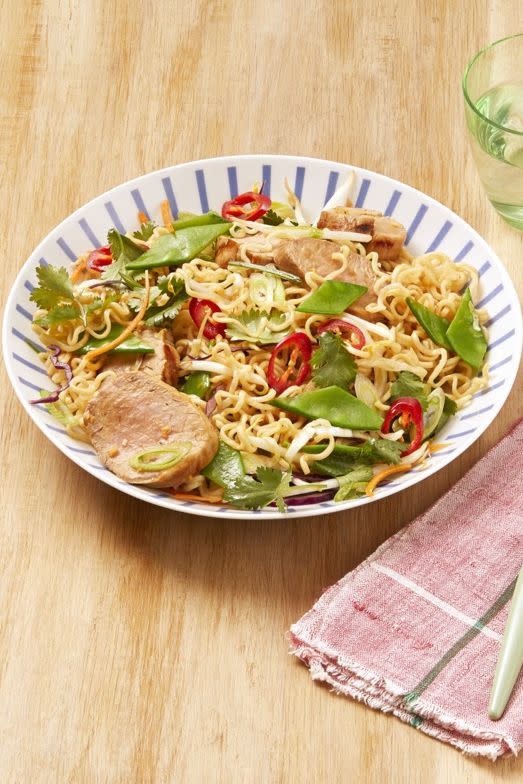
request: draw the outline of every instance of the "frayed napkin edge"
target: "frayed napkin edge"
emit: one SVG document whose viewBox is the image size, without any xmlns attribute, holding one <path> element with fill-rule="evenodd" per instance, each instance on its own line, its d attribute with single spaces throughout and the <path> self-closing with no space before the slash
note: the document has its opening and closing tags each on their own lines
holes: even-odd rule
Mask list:
<svg viewBox="0 0 523 784">
<path fill-rule="evenodd" d="M 406 689 L 353 660 L 348 660 L 323 646 L 316 646 L 301 639 L 294 633 L 295 625 L 290 630 L 290 654 L 297 657 L 308 669 L 313 680 L 327 683 L 336 694 L 350 697 L 366 705 L 383 713 L 391 713 L 405 723 L 413 726 L 412 719 L 418 716 L 431 723 L 421 724 L 415 728 L 434 738 L 452 745 L 468 755 L 487 758 L 493 761 L 499 758 L 518 754 L 517 744 L 511 736 L 480 730 L 472 726 L 421 698 L 415 702 L 410 711 L 404 704 Z M 344 685 L 343 680 L 347 681 L 355 677 L 362 681 L 362 685 L 359 689 L 351 684 Z M 448 737 L 444 732 L 458 732 L 467 737 Z M 492 741 L 483 746 L 473 741 Z M 379 696 L 372 694 L 370 690 L 380 690 Z"/>
</svg>

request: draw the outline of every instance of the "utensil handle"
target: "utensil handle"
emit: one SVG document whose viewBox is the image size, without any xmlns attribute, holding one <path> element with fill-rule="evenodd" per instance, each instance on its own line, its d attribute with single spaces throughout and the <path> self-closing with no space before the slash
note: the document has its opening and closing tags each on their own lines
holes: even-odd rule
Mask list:
<svg viewBox="0 0 523 784">
<path fill-rule="evenodd" d="M 497 721 L 503 714 L 523 663 L 523 566 L 517 580 L 504 632 L 490 696 L 488 712 L 489 718 Z"/>
</svg>

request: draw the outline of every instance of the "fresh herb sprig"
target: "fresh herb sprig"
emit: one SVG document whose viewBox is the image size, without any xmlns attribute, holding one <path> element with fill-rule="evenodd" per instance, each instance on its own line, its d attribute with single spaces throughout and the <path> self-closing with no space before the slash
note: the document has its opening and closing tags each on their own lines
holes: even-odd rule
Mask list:
<svg viewBox="0 0 523 784">
<path fill-rule="evenodd" d="M 315 385 L 320 388 L 336 385 L 345 388 L 349 387 L 355 380 L 357 372 L 357 367 L 353 357 L 347 350 L 342 339 L 333 332 L 329 331 L 319 335 L 319 347 L 312 354 L 311 363 L 313 367 L 312 377 Z"/>
</svg>

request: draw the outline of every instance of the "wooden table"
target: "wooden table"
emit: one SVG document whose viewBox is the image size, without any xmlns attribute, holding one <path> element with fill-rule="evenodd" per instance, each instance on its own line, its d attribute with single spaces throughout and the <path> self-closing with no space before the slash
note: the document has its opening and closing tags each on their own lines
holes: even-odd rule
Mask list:
<svg viewBox="0 0 523 784">
<path fill-rule="evenodd" d="M 501 435 L 521 411 L 521 377 L 498 419 L 468 452 L 431 480 L 380 503 L 324 518 L 246 523 L 178 515 L 133 500 L 86 475 L 49 444 L 23 413 L 4 375 L 2 405 L 0 576 L 0 780 L 6 784 L 50 782 L 320 782 L 515 782 L 523 779 L 522 761 L 476 762 L 392 719 L 313 685 L 305 668 L 287 654 L 286 631 L 317 596 L 450 487 Z M 2 179 L 1 219 L 3 252 L 2 301 L 23 261 L 44 235 L 71 211 L 114 184 L 157 168 L 200 157 L 239 152 L 289 152 L 345 161 L 380 171 L 418 187 L 457 211 L 491 243 L 522 290 L 522 235 L 506 226 L 487 203 L 469 153 L 464 125 L 460 81 L 465 62 L 484 44 L 521 28 L 519 0 L 443 2 L 345 2 L 267 2 L 75 0 L 5 0 L 2 11 L 0 168 Z"/>
</svg>

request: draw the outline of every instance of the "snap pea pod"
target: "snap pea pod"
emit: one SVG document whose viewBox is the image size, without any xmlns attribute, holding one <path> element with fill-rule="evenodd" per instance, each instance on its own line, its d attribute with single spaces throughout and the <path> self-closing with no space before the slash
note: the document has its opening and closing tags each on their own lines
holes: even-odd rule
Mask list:
<svg viewBox="0 0 523 784">
<path fill-rule="evenodd" d="M 200 226 L 218 224 L 226 224 L 228 222 L 215 212 L 211 211 L 202 215 L 194 214 L 195 215 L 183 214 L 181 212 L 182 217 L 177 220 L 172 222 L 172 229 L 175 231 L 196 226 Z"/>
<path fill-rule="evenodd" d="M 323 314 L 328 315 L 334 315 L 342 313 L 368 290 L 367 287 L 341 281 L 336 281 L 326 280 L 318 288 L 297 307 L 298 312 Z"/>
<path fill-rule="evenodd" d="M 224 488 L 230 487 L 236 481 L 245 475 L 245 469 L 240 452 L 230 447 L 221 440 L 216 454 L 209 464 L 200 473 L 214 483 Z"/>
<path fill-rule="evenodd" d="M 192 394 L 197 396 L 202 399 L 206 400 L 211 387 L 211 377 L 209 373 L 204 371 L 196 371 L 186 376 L 184 383 L 179 390 L 187 394 Z"/>
<path fill-rule="evenodd" d="M 293 398 L 285 397 L 276 398 L 271 401 L 274 406 L 309 419 L 327 419 L 333 426 L 357 430 L 380 430 L 383 421 L 380 415 L 350 393 L 334 385 L 317 390 L 300 394 Z"/>
<path fill-rule="evenodd" d="M 179 229 L 175 234 L 170 233 L 162 236 L 153 244 L 151 248 L 138 258 L 126 265 L 126 270 L 143 270 L 165 266 L 178 266 L 194 258 L 220 236 L 228 232 L 231 226 L 231 222 L 223 222 L 206 225 L 197 225 Z"/>
<path fill-rule="evenodd" d="M 427 334 L 436 344 L 448 349 L 452 351 L 452 347 L 447 336 L 447 332 L 451 322 L 447 319 L 438 315 L 425 306 L 409 297 L 407 297 L 406 301 L 410 309 L 418 322 L 423 328 Z"/>
<path fill-rule="evenodd" d="M 106 353 L 111 354 L 143 354 L 154 353 L 154 348 L 145 342 L 143 342 L 139 336 L 131 335 L 125 340 L 113 349 Z M 78 354 L 85 354 L 94 349 L 107 344 L 111 342 L 121 334 L 124 328 L 122 325 L 114 324 L 106 337 L 97 339 L 92 337 L 83 347 L 78 350 Z"/>
<path fill-rule="evenodd" d="M 467 288 L 459 307 L 447 331 L 447 337 L 454 351 L 468 364 L 476 371 L 480 368 L 487 350 L 487 341 L 479 322 L 478 316 L 473 304 L 469 288 Z"/>
</svg>

